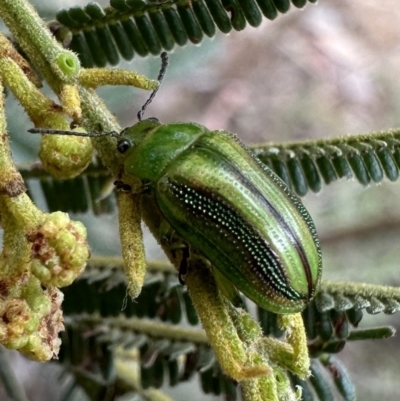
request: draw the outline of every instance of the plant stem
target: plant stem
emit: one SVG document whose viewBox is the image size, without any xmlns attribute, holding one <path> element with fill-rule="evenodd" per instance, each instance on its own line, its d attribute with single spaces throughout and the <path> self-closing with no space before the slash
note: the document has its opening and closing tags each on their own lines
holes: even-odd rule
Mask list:
<svg viewBox="0 0 400 401">
<path fill-rule="evenodd" d="M 154 338 L 165 338 L 178 341 L 187 341 L 199 344 L 208 344 L 207 336 L 203 330 L 199 329 L 182 328 L 181 326 L 173 326 L 169 324 L 154 321 L 146 319 L 134 318 L 130 318 L 128 319 L 121 316 L 113 318 L 103 318 L 99 316 L 76 316 L 71 319 L 68 315 L 65 320 L 66 325 L 70 324 L 73 319 L 74 324 L 99 324 L 123 330 L 132 330 L 133 332 L 145 334 Z"/>
<path fill-rule="evenodd" d="M 359 295 L 368 298 L 375 297 L 379 299 L 383 298 L 400 300 L 400 288 L 396 287 L 385 286 L 379 285 L 360 283 L 348 282 L 339 282 L 323 281 L 321 284 L 320 291 L 325 291 L 329 293 L 336 293 L 343 294 L 347 296 L 354 296 Z"/>
</svg>

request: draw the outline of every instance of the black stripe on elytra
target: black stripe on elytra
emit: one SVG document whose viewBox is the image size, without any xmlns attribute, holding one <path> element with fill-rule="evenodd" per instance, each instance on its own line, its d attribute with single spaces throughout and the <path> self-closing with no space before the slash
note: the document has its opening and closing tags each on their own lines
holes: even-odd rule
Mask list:
<svg viewBox="0 0 400 401">
<path fill-rule="evenodd" d="M 218 156 L 219 160 L 223 160 L 234 172 L 236 174 L 241 177 L 242 182 L 246 183 L 249 190 L 254 194 L 256 194 L 257 198 L 261 201 L 277 220 L 280 225 L 281 225 L 288 235 L 292 243 L 295 247 L 299 255 L 306 275 L 308 287 L 308 299 L 312 298 L 314 285 L 313 287 L 311 268 L 306 252 L 302 245 L 301 241 L 291 229 L 289 225 L 284 218 L 272 205 L 264 196 L 257 187 L 248 180 L 241 170 L 240 170 L 225 157 L 220 153 L 196 143 L 193 147 L 195 147 L 204 151 L 212 153 Z M 232 137 L 252 158 L 256 158 L 237 137 Z M 298 208 L 298 204 L 293 204 L 300 213 L 303 218 L 305 217 Z M 268 173 L 272 173 L 270 176 L 271 180 L 273 174 L 270 170 Z M 282 191 L 284 196 L 287 196 L 286 192 Z M 259 165 L 258 160 L 253 161 Z M 309 227 L 307 221 L 305 221 L 308 227 Z M 267 173 L 264 168 L 263 169 L 265 173 Z"/>
<path fill-rule="evenodd" d="M 297 300 L 302 299 L 301 295 L 288 285 L 287 278 L 278 258 L 260 235 L 238 212 L 229 202 L 202 186 L 196 187 L 179 183 L 169 178 L 169 187 L 173 194 L 184 206 L 191 214 L 203 218 L 211 224 L 228 240 L 237 244 L 237 248 L 242 249 L 242 254 L 247 265 L 259 279 L 280 294 L 290 300 Z M 247 274 L 242 271 L 243 276 Z"/>
<path fill-rule="evenodd" d="M 251 149 L 250 149 L 233 134 L 233 139 L 245 150 L 248 152 L 261 169 L 265 172 L 282 191 L 284 194 L 295 207 L 301 215 L 309 230 L 314 242 L 318 256 L 318 268 L 319 274 L 322 267 L 321 248 L 314 224 L 311 217 L 299 197 L 288 188 L 287 184 L 258 158 Z M 308 299 L 311 299 L 314 295 L 315 288 L 312 277 L 311 267 L 305 251 L 302 245 L 298 246 L 299 240 L 293 235 L 296 242 L 295 246 L 297 248 L 304 267 L 308 285 Z"/>
<path fill-rule="evenodd" d="M 240 175 L 248 184 L 248 188 L 252 191 L 253 194 L 256 194 L 258 199 L 269 209 L 272 214 L 277 220 L 280 226 L 282 226 L 285 231 L 290 239 L 292 243 L 295 247 L 299 255 L 306 275 L 308 287 L 308 295 L 310 299 L 313 295 L 313 285 L 312 280 L 311 267 L 308 260 L 305 249 L 303 247 L 301 242 L 280 213 L 275 209 L 272 205 L 256 187 L 234 166 L 232 166 L 236 173 Z"/>
</svg>

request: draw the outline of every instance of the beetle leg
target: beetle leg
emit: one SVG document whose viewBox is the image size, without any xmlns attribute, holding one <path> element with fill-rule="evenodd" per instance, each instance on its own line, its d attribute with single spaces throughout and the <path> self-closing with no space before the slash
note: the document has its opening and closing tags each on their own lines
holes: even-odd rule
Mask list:
<svg viewBox="0 0 400 401">
<path fill-rule="evenodd" d="M 150 193 L 152 188 L 151 183 L 147 182 L 142 182 L 142 184 L 139 188 L 134 190 L 133 192 L 132 186 L 123 181 L 121 177 L 118 177 L 113 183 L 116 189 L 123 192 L 128 192 L 128 193 L 132 192 L 138 195 L 144 194 L 148 194 Z"/>
<path fill-rule="evenodd" d="M 175 232 L 170 225 L 166 220 L 162 220 L 159 227 L 159 237 L 161 245 L 169 247 L 173 251 L 176 249 L 173 245 L 173 243 L 177 241 L 176 240 Z M 173 257 L 175 258 L 175 252 L 173 252 Z"/>
<path fill-rule="evenodd" d="M 184 277 L 186 276 L 188 272 L 189 264 L 188 260 L 190 257 L 190 253 L 189 246 L 185 246 L 187 247 L 183 248 L 183 253 L 179 268 L 178 279 L 179 277 L 179 282 L 183 285 L 185 285 Z"/>
<path fill-rule="evenodd" d="M 142 184 L 139 190 L 138 189 L 138 193 L 143 194 L 149 194 L 151 192 L 152 186 L 150 182 L 148 182 L 142 181 Z"/>
<path fill-rule="evenodd" d="M 175 232 L 166 220 L 163 220 L 160 225 L 159 231 L 159 235 L 160 241 L 162 246 L 167 246 L 170 250 L 174 259 L 177 259 L 176 252 L 178 250 L 182 250 L 182 256 L 179 267 L 179 275 L 178 273 L 179 282 L 183 285 L 185 285 L 184 277 L 187 275 L 189 265 L 188 260 L 190 257 L 190 251 L 188 243 L 183 242 L 181 238 L 177 236 Z"/>
<path fill-rule="evenodd" d="M 128 193 L 132 191 L 132 187 L 128 184 L 124 183 L 121 179 L 118 179 L 113 182 L 115 183 L 113 183 L 116 189 L 123 192 L 128 192 Z"/>
<path fill-rule="evenodd" d="M 300 378 L 304 379 L 310 376 L 310 362 L 307 344 L 306 331 L 305 333 L 304 323 L 300 312 L 295 314 L 279 315 L 278 317 L 278 321 L 281 327 L 286 333 L 286 341 L 293 348 L 293 353 L 295 372 Z"/>
</svg>

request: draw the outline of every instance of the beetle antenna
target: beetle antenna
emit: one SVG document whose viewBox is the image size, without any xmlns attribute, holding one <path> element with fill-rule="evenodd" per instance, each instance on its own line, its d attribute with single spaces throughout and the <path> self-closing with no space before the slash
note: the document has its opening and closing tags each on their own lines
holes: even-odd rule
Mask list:
<svg viewBox="0 0 400 401">
<path fill-rule="evenodd" d="M 96 132 L 86 133 L 74 131 L 63 130 L 49 129 L 37 128 L 33 128 L 28 130 L 28 132 L 35 134 L 44 134 L 65 135 L 69 136 L 90 137 L 98 137 L 105 136 L 120 137 L 119 133 L 115 131 L 107 132 Z"/>
<path fill-rule="evenodd" d="M 153 91 L 148 99 L 142 107 L 140 111 L 138 112 L 137 116 L 139 121 L 143 121 L 142 120 L 146 107 L 151 103 L 159 89 L 162 81 L 166 72 L 169 60 L 168 55 L 166 52 L 162 52 L 161 55 L 161 67 L 157 79 L 159 83 L 158 87 Z"/>
</svg>

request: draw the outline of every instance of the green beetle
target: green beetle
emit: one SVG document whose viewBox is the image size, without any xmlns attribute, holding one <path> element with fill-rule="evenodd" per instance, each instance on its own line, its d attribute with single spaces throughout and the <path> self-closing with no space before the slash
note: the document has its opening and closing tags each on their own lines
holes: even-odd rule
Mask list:
<svg viewBox="0 0 400 401">
<path fill-rule="evenodd" d="M 277 175 L 264 165 L 236 136 L 226 131 L 210 131 L 203 126 L 192 123 L 175 123 L 163 125 L 156 119 L 142 120 L 144 110 L 154 97 L 156 89 L 138 113 L 139 122 L 118 134 L 117 150 L 124 156 L 122 176 L 131 175 L 142 182 L 143 196 L 150 197 L 151 202 L 158 210 L 161 218 L 159 227 L 167 225 L 179 238 L 179 244 L 184 247 L 180 278 L 189 264 L 191 255 L 196 254 L 208 260 L 217 271 L 240 291 L 261 307 L 276 313 L 293 313 L 303 310 L 314 295 L 321 276 L 321 253 L 316 231 L 312 219 L 300 200 Z M 163 63 L 158 79 L 162 80 L 168 60 L 164 52 Z M 119 179 L 116 186 L 129 191 L 129 186 Z M 50 130 L 31 130 L 32 132 L 57 133 Z"/>
<path fill-rule="evenodd" d="M 139 178 L 147 190 L 147 196 L 153 197 L 162 216 L 191 251 L 203 256 L 239 290 L 261 307 L 276 313 L 292 313 L 302 310 L 313 297 L 321 275 L 321 253 L 315 228 L 311 218 L 298 197 L 291 192 L 278 176 L 262 164 L 236 136 L 226 131 L 210 131 L 203 126 L 191 123 L 177 123 L 164 125 L 153 119 L 148 119 L 122 131 L 117 148 L 124 156 L 124 173 Z"/>
</svg>

